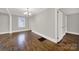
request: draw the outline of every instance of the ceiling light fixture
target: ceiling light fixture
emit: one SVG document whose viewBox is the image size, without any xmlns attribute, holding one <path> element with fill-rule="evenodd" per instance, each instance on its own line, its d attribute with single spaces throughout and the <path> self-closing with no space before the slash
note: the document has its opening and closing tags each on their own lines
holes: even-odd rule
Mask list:
<svg viewBox="0 0 79 59">
<path fill-rule="evenodd" d="M 33 14 L 31 13 L 30 11 L 29 16 Z"/>
<path fill-rule="evenodd" d="M 28 12 L 24 12 L 24 14 L 28 14 Z"/>
<path fill-rule="evenodd" d="M 33 14 L 29 11 L 29 8 L 27 8 L 25 12 L 24 13 L 24 14 L 29 16 Z"/>
</svg>

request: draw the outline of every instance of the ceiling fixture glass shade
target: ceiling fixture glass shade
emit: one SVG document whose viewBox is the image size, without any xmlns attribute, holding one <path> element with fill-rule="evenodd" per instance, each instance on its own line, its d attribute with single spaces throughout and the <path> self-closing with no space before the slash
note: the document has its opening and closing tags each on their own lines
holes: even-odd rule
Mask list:
<svg viewBox="0 0 79 59">
<path fill-rule="evenodd" d="M 25 15 L 29 15 L 29 16 L 33 14 L 29 11 L 29 7 L 28 9 L 27 7 L 26 12 L 24 12 Z"/>
<path fill-rule="evenodd" d="M 32 15 L 31 11 L 28 15 Z"/>
<path fill-rule="evenodd" d="M 28 12 L 24 12 L 24 14 L 28 14 Z"/>
</svg>

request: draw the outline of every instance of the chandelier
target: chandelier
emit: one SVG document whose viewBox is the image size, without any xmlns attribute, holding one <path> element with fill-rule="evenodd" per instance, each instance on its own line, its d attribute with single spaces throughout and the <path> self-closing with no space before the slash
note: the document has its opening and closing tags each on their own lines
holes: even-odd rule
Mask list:
<svg viewBox="0 0 79 59">
<path fill-rule="evenodd" d="M 32 14 L 29 8 L 28 7 L 24 13 L 24 15 L 26 15 L 31 16 Z"/>
</svg>

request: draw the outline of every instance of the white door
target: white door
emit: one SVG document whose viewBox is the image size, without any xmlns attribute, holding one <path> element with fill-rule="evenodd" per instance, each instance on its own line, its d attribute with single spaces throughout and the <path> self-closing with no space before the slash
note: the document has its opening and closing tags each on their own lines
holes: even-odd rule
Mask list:
<svg viewBox="0 0 79 59">
<path fill-rule="evenodd" d="M 58 10 L 57 15 L 57 35 L 58 39 L 57 37 L 58 41 L 58 42 L 62 39 L 65 33 L 64 27 L 65 29 L 64 22 L 63 13 L 62 12 Z"/>
</svg>

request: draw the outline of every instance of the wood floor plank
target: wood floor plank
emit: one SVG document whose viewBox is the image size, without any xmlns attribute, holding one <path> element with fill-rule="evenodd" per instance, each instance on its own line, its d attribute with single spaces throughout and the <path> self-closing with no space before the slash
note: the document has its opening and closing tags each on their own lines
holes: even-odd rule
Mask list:
<svg viewBox="0 0 79 59">
<path fill-rule="evenodd" d="M 46 39 L 44 41 L 44 38 L 40 37 L 42 36 L 37 35 L 34 33 L 30 31 L 24 31 L 26 32 L 21 32 L 17 33 L 19 32 L 11 34 L 6 34 L 0 35 L 0 51 L 78 51 L 79 49 L 79 36 L 77 35 L 75 35 L 67 33 L 62 40 L 62 41 L 57 44 Z"/>
</svg>

